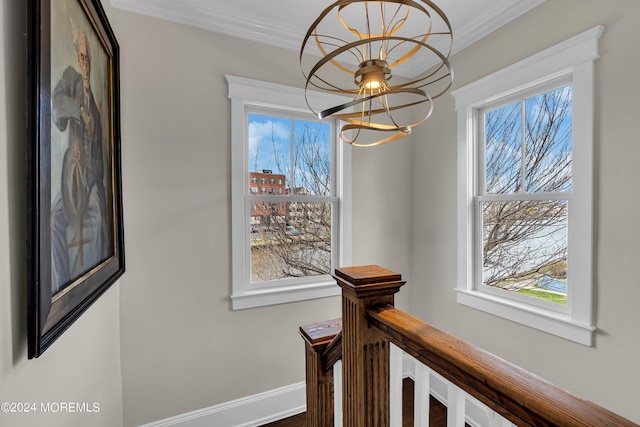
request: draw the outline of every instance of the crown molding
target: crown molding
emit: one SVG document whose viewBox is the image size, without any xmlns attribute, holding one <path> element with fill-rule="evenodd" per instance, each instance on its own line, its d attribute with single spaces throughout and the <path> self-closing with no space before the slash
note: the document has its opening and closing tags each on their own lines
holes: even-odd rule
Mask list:
<svg viewBox="0 0 640 427">
<path fill-rule="evenodd" d="M 276 25 L 266 19 L 252 15 L 246 11 L 233 6 L 233 2 L 218 2 L 203 0 L 110 0 L 111 5 L 115 8 L 139 14 L 175 22 L 190 26 L 220 33 L 230 36 L 270 45 L 299 51 L 301 41 L 306 32 L 307 27 L 294 27 L 282 21 Z M 454 22 L 454 36 L 453 55 L 543 3 L 546 0 L 487 0 L 481 13 L 474 14 L 472 19 L 465 22 Z M 401 65 L 395 70 L 398 74 L 408 77 L 414 77 L 424 70 L 403 69 Z M 436 64 L 425 64 L 432 67 Z"/>
<path fill-rule="evenodd" d="M 229 7 L 220 7 L 219 3 L 195 0 L 110 0 L 111 5 L 116 8 L 139 14 L 166 20 L 260 43 L 265 43 L 284 48 L 299 50 L 300 46 L 300 40 L 291 36 L 303 32 L 297 28 L 289 28 L 281 23 L 276 27 L 272 23 L 253 17 Z"/>
<path fill-rule="evenodd" d="M 459 30 L 454 29 L 454 45 L 452 53 L 456 53 L 469 46 L 540 5 L 547 0 L 521 0 L 517 1 L 509 0 L 495 0 L 487 3 L 491 5 L 481 13 L 476 15 L 474 19 L 465 23 Z"/>
</svg>

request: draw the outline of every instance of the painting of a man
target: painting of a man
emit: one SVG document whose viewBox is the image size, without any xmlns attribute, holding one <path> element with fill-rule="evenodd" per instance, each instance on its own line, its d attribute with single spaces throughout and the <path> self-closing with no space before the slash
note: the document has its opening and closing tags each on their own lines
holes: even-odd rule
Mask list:
<svg viewBox="0 0 640 427">
<path fill-rule="evenodd" d="M 111 235 L 108 206 L 105 188 L 105 168 L 103 146 L 102 106 L 97 103 L 92 90 L 91 78 L 92 53 L 87 33 L 79 29 L 75 35 L 75 49 L 77 57 L 77 68 L 71 65 L 66 67 L 51 93 L 52 108 L 51 112 L 52 122 L 59 131 L 66 134 L 66 142 L 62 162 L 59 191 L 52 200 L 51 211 L 52 291 L 53 295 L 106 258 L 112 251 Z"/>
</svg>

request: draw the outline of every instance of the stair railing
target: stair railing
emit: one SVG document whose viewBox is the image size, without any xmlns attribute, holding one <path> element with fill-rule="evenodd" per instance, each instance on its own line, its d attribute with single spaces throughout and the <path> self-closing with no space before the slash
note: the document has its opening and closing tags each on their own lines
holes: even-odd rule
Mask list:
<svg viewBox="0 0 640 427">
<path fill-rule="evenodd" d="M 545 380 L 484 350 L 441 331 L 418 319 L 394 307 L 394 296 L 405 282 L 401 279 L 401 275 L 378 266 L 336 268 L 334 277 L 342 290 L 342 318 L 301 327 L 300 331 L 305 341 L 306 355 L 307 407 L 307 427 L 325 427 L 334 425 L 334 388 L 333 365 L 342 358 L 342 410 L 344 427 L 381 427 L 390 425 L 390 348 L 392 343 L 421 363 L 516 426 L 540 426 L 639 427 L 637 424 L 593 403 L 581 399 Z"/>
</svg>

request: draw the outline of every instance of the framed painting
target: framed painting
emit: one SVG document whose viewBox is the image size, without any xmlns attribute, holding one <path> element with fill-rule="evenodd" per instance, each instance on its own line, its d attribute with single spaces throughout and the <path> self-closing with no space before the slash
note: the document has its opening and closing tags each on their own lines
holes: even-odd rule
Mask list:
<svg viewBox="0 0 640 427">
<path fill-rule="evenodd" d="M 27 216 L 28 224 L 27 264 L 28 358 L 39 357 L 94 302 L 124 273 L 125 265 L 121 185 L 119 95 L 119 46 L 99 0 L 28 0 L 29 35 L 28 188 Z"/>
</svg>

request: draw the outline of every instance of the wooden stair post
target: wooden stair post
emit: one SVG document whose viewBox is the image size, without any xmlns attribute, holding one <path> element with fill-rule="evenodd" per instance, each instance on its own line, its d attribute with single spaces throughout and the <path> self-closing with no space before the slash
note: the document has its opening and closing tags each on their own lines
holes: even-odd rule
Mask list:
<svg viewBox="0 0 640 427">
<path fill-rule="evenodd" d="M 369 326 L 366 313 L 368 308 L 383 304 L 394 305 L 394 295 L 406 281 L 401 281 L 401 275 L 378 266 L 336 268 L 334 278 L 342 289 L 343 335 L 342 349 L 343 371 L 343 427 L 387 427 L 390 422 L 390 358 L 389 341 Z"/>
<path fill-rule="evenodd" d="M 306 395 L 307 399 L 306 422 L 306 427 L 325 427 L 334 425 L 334 376 L 333 366 L 341 354 L 333 351 L 334 347 L 340 350 L 340 344 L 342 325 L 342 319 L 336 319 L 303 326 L 300 327 L 300 333 L 305 341 L 306 375 Z"/>
</svg>

